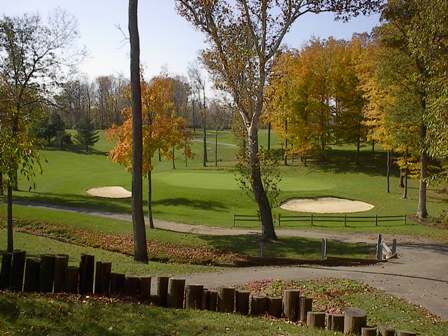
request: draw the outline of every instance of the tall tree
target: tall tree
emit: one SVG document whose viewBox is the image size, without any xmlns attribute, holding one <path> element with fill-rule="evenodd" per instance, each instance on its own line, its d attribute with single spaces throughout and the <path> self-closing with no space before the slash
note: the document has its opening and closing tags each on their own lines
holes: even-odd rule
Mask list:
<svg viewBox="0 0 448 336">
<path fill-rule="evenodd" d="M 359 1 L 335 0 L 308 1 L 298 0 L 287 1 L 265 0 L 214 0 L 210 1 L 198 0 L 176 0 L 176 5 L 180 14 L 207 35 L 209 47 L 203 54 L 204 61 L 213 76 L 218 87 L 223 89 L 230 93 L 240 114 L 242 122 L 246 131 L 247 147 L 247 155 L 250 168 L 251 185 L 259 210 L 262 226 L 262 236 L 266 239 L 276 239 L 273 222 L 271 206 L 264 187 L 261 174 L 258 139 L 258 131 L 260 119 L 264 110 L 265 90 L 271 71 L 273 60 L 280 48 L 284 38 L 294 22 L 300 17 L 309 12 L 316 13 L 327 11 L 335 11 L 342 15 L 348 13 L 355 15 L 361 12 L 369 12 L 383 2 L 363 0 Z"/>
<path fill-rule="evenodd" d="M 143 148 L 142 139 L 142 108 L 140 74 L 140 43 L 138 25 L 138 0 L 129 0 L 128 19 L 128 25 L 130 44 L 130 66 L 131 88 L 132 114 L 132 152 L 132 211 L 134 242 L 134 260 L 140 262 L 147 263 L 148 259 L 145 224 L 143 210 L 142 172 L 142 152 Z"/>
<path fill-rule="evenodd" d="M 0 75 L 1 99 L 7 107 L 2 112 L 2 131 L 1 173 L 6 175 L 8 211 L 8 250 L 13 250 L 12 223 L 13 186 L 17 184 L 19 168 L 22 174 L 29 178 L 33 176 L 33 166 L 38 163 L 38 156 L 35 150 L 35 141 L 30 135 L 30 123 L 36 119 L 36 113 L 42 111 L 41 106 L 49 101 L 56 86 L 62 82 L 64 76 L 74 63 L 80 54 L 72 49 L 73 43 L 78 35 L 75 20 L 62 11 L 56 11 L 46 23 L 37 15 L 24 15 L 20 17 L 11 17 L 5 16 L 0 19 Z"/>
</svg>

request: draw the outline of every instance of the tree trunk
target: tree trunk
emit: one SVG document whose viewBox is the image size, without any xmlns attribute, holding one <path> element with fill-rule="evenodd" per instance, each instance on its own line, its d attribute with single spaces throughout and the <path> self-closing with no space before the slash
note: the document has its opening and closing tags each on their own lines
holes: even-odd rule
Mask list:
<svg viewBox="0 0 448 336">
<path fill-rule="evenodd" d="M 152 171 L 149 171 L 147 175 L 148 181 L 148 217 L 149 225 L 151 229 L 155 229 L 154 223 L 153 221 L 152 202 Z"/>
<path fill-rule="evenodd" d="M 13 209 L 13 189 L 12 185 L 10 181 L 8 181 L 7 190 L 7 251 L 12 253 L 14 249 L 13 230 L 13 213 L 12 215 Z"/>
<path fill-rule="evenodd" d="M 268 141 L 267 150 L 270 151 L 271 147 L 271 130 L 272 126 L 270 122 L 268 124 Z"/>
<path fill-rule="evenodd" d="M 134 242 L 134 260 L 137 261 L 147 263 L 148 260 L 145 225 L 143 212 L 142 181 L 142 108 L 141 95 L 140 72 L 140 45 L 138 27 L 138 0 L 129 0 L 129 20 L 128 24 L 130 44 L 130 65 L 131 81 L 132 101 L 133 147 L 132 182 L 132 211 Z"/>
<path fill-rule="evenodd" d="M 215 167 L 219 166 L 218 165 L 218 128 L 216 128 L 215 135 Z"/>
<path fill-rule="evenodd" d="M 417 214 L 418 219 L 423 219 L 428 217 L 428 213 L 426 203 L 427 195 L 427 182 L 426 180 L 428 176 L 428 157 L 425 146 L 422 145 L 422 149 L 420 161 L 420 175 L 419 196 Z M 422 125 L 420 132 L 420 140 L 422 144 L 424 143 L 426 136 L 426 126 Z"/>
<path fill-rule="evenodd" d="M 251 172 L 251 177 L 252 187 L 257 204 L 258 204 L 260 216 L 262 224 L 262 238 L 268 240 L 276 240 L 277 238 L 274 228 L 272 214 L 271 206 L 262 182 L 260 163 L 258 152 L 258 132 L 257 125 L 252 125 L 248 130 L 248 155 Z"/>
<path fill-rule="evenodd" d="M 185 167 L 188 167 L 188 163 L 187 148 L 187 143 L 184 144 L 184 149 L 185 163 Z"/>
<path fill-rule="evenodd" d="M 175 160 L 175 147 L 173 144 L 172 151 L 172 169 L 176 169 Z"/>
<path fill-rule="evenodd" d="M 196 133 L 196 125 L 195 108 L 195 102 L 196 101 L 192 100 L 192 119 L 193 135 L 197 134 Z"/>
<path fill-rule="evenodd" d="M 358 136 L 357 143 L 357 150 L 356 159 L 356 163 L 359 164 L 360 150 L 360 139 Z"/>
<path fill-rule="evenodd" d="M 202 124 L 203 128 L 203 167 L 207 167 L 207 163 L 208 159 L 207 154 L 207 142 L 206 123 L 206 119 L 205 112 L 203 112 Z"/>
<path fill-rule="evenodd" d="M 18 180 L 18 171 L 16 168 L 13 173 L 13 177 L 12 181 L 13 185 L 12 183 L 13 189 L 15 191 L 19 191 Z"/>
<path fill-rule="evenodd" d="M 158 152 L 158 161 L 161 162 L 161 152 L 159 147 Z"/>
<path fill-rule="evenodd" d="M 288 128 L 288 123 L 286 119 L 285 121 L 285 136 L 284 153 L 284 165 L 287 166 L 288 164 L 287 150 L 288 146 L 287 132 Z"/>
<path fill-rule="evenodd" d="M 386 170 L 387 180 L 387 193 L 390 193 L 390 150 L 387 150 L 387 161 L 386 165 L 387 171 Z"/>
<path fill-rule="evenodd" d="M 372 140 L 372 153 L 376 152 L 375 151 L 375 140 Z"/>
<path fill-rule="evenodd" d="M 400 188 L 404 188 L 405 187 L 404 182 L 404 175 L 405 177 L 404 170 L 402 169 L 400 169 L 400 180 L 399 184 Z"/>
<path fill-rule="evenodd" d="M 1 172 L 0 175 L 0 196 L 3 196 L 4 194 L 3 178 L 3 174 Z"/>
</svg>

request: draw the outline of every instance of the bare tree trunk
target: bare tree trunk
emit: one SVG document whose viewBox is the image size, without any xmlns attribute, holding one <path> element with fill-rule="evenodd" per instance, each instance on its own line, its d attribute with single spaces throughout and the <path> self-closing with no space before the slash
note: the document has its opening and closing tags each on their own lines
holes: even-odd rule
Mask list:
<svg viewBox="0 0 448 336">
<path fill-rule="evenodd" d="M 203 111 L 202 121 L 203 131 L 203 167 L 207 167 L 207 163 L 208 159 L 207 154 L 207 141 L 206 122 L 206 118 L 205 111 Z"/>
<path fill-rule="evenodd" d="M 271 206 L 262 182 L 260 162 L 258 154 L 258 132 L 257 125 L 252 125 L 248 130 L 248 153 L 249 163 L 251 167 L 251 174 L 252 186 L 256 202 L 258 204 L 262 227 L 262 235 L 263 239 L 272 240 L 276 240 L 277 238 L 274 228 L 272 215 Z"/>
<path fill-rule="evenodd" d="M 428 176 L 428 157 L 424 143 L 426 138 L 426 126 L 422 125 L 420 131 L 420 140 L 422 144 L 422 148 L 420 161 L 420 175 L 419 196 L 417 212 L 417 216 L 420 220 L 428 217 L 427 204 L 426 205 L 427 193 L 427 182 L 426 180 Z"/>
<path fill-rule="evenodd" d="M 147 175 L 148 181 L 148 217 L 149 225 L 151 229 L 155 229 L 153 218 L 152 205 L 152 171 L 149 171 Z"/>
<path fill-rule="evenodd" d="M 215 167 L 219 166 L 218 165 L 218 128 L 216 128 L 215 133 Z"/>
<path fill-rule="evenodd" d="M 390 162 L 390 150 L 387 150 L 387 161 L 386 165 L 387 171 L 386 170 L 387 180 L 387 193 L 390 193 Z"/>
<path fill-rule="evenodd" d="M 144 220 L 143 205 L 142 174 L 142 152 L 143 148 L 142 139 L 142 111 L 140 73 L 140 46 L 138 26 L 138 0 L 129 0 L 129 20 L 128 24 L 130 44 L 130 65 L 131 81 L 132 101 L 133 147 L 132 182 L 132 211 L 134 242 L 134 260 L 140 262 L 147 263 L 148 259 L 145 224 Z"/>
<path fill-rule="evenodd" d="M 13 252 L 14 248 L 13 229 L 13 213 L 12 215 L 13 209 L 13 187 L 11 183 L 11 180 L 8 181 L 7 192 L 7 251 L 9 252 Z"/>
<path fill-rule="evenodd" d="M 268 124 L 268 143 L 267 150 L 270 151 L 271 147 L 271 130 L 272 126 L 270 122 Z"/>
</svg>

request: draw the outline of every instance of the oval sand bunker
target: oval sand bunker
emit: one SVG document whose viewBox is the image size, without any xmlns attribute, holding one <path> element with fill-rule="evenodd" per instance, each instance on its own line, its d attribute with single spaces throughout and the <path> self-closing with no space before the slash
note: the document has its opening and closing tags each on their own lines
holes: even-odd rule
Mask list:
<svg viewBox="0 0 448 336">
<path fill-rule="evenodd" d="M 324 197 L 320 198 L 292 199 L 288 201 L 281 205 L 281 208 L 286 210 L 299 212 L 322 213 L 350 213 L 368 211 L 374 208 L 374 206 L 365 202 L 331 197 Z"/>
<path fill-rule="evenodd" d="M 86 191 L 89 195 L 97 197 L 108 198 L 113 198 L 117 199 L 124 198 L 129 198 L 133 195 L 132 194 L 131 192 L 122 187 L 116 186 L 112 186 L 108 187 L 105 187 L 93 188 Z"/>
</svg>

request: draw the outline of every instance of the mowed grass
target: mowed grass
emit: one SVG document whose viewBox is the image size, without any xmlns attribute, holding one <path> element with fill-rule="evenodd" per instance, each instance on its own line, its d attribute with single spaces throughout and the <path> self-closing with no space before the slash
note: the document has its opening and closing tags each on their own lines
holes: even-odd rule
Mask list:
<svg viewBox="0 0 448 336">
<path fill-rule="evenodd" d="M 59 236 L 64 239 L 70 239 L 70 230 L 84 230 L 85 232 L 102 233 L 110 235 L 131 235 L 133 226 L 130 222 L 69 212 L 65 212 L 40 208 L 33 208 L 22 206 L 14 206 L 16 219 L 58 226 L 58 231 L 52 236 L 57 240 Z M 201 235 L 186 233 L 181 233 L 157 229 L 153 230 L 147 229 L 147 239 L 154 242 L 172 244 L 176 246 L 183 246 L 229 252 L 252 256 L 259 256 L 259 238 L 254 235 L 239 235 L 221 236 Z M 321 258 L 321 240 L 296 237 L 280 238 L 277 242 L 264 244 L 264 256 L 313 260 Z M 354 244 L 335 241 L 328 241 L 328 252 L 329 256 L 357 258 L 369 258 L 373 252 L 374 248 L 366 244 Z M 0 218 L 5 218 L 3 208 L 0 212 Z M 21 245 L 21 240 L 16 247 L 24 249 Z M 33 252 L 37 249 L 31 243 Z"/>
<path fill-rule="evenodd" d="M 188 168 L 179 152 L 176 156 L 176 169 L 172 169 L 172 161 L 164 159 L 159 163 L 155 157 L 155 168 L 153 176 L 154 194 L 154 213 L 156 218 L 184 223 L 232 227 L 234 214 L 255 214 L 257 208 L 253 200 L 240 190 L 235 180 L 234 161 L 236 140 L 229 131 L 219 132 L 218 143 L 218 167 L 214 167 L 214 132 L 209 130 L 208 149 L 209 161 L 207 169 L 202 167 L 202 151 L 201 134 L 197 131 L 192 147 L 195 155 L 193 159 L 188 161 Z M 411 179 L 408 200 L 402 200 L 397 171 L 391 180 L 391 194 L 386 193 L 385 163 L 385 153 L 380 151 L 372 154 L 369 145 L 362 148 L 359 166 L 355 162 L 355 154 L 354 146 L 344 145 L 328 151 L 326 161 L 310 161 L 307 167 L 300 163 L 291 161 L 291 166 L 281 168 L 283 179 L 280 185 L 280 201 L 298 197 L 332 196 L 360 200 L 373 204 L 376 208 L 361 214 L 366 215 L 411 215 L 415 213 L 418 194 L 417 181 Z M 37 202 L 52 203 L 120 212 L 130 212 L 130 200 L 113 200 L 90 197 L 86 194 L 86 190 L 93 187 L 118 185 L 130 189 L 131 175 L 122 167 L 111 162 L 107 157 L 106 153 L 113 145 L 102 136 L 93 153 L 87 154 L 80 152 L 53 150 L 42 150 L 42 157 L 46 160 L 43 164 L 43 174 L 35 177 L 37 188 L 29 192 L 16 192 L 16 198 Z M 419 225 L 386 227 L 375 228 L 373 219 L 371 223 L 349 228 L 341 228 L 342 223 L 320 223 L 325 227 L 333 228 L 339 230 L 379 232 L 418 235 L 423 234 L 431 238 L 440 237 L 440 230 Z M 428 201 L 429 213 L 437 217 L 448 204 L 447 200 L 430 197 Z M 260 136 L 260 144 L 266 146 L 266 131 L 261 131 Z M 275 207 L 274 214 L 294 214 Z M 306 223 L 289 223 L 288 226 L 297 227 L 310 225 Z M 22 190 L 29 190 L 26 181 L 21 181 L 20 186 Z M 273 149 L 280 146 L 273 132 Z M 253 227 L 258 227 L 259 223 L 244 223 Z M 145 197 L 146 199 L 146 181 L 144 181 Z"/>
</svg>

